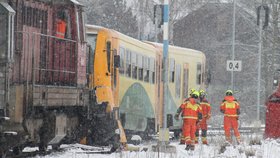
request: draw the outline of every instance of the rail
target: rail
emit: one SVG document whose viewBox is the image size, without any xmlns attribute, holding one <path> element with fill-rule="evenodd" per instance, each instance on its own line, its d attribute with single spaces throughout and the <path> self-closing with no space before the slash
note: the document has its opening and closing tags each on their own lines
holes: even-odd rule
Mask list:
<svg viewBox="0 0 280 158">
<path fill-rule="evenodd" d="M 238 129 L 241 134 L 245 134 L 245 135 L 257 133 L 263 133 L 265 129 L 265 127 L 239 127 Z M 210 127 L 209 129 L 208 127 L 207 134 L 209 136 L 215 136 L 220 134 L 224 134 L 224 130 L 223 127 Z"/>
</svg>

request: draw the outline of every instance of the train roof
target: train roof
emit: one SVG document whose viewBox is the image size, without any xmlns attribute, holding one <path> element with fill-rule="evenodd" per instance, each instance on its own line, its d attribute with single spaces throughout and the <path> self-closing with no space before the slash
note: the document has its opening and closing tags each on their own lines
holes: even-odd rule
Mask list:
<svg viewBox="0 0 280 158">
<path fill-rule="evenodd" d="M 86 27 L 87 33 L 92 34 L 97 34 L 98 32 L 98 31 L 102 30 L 110 32 L 113 34 L 114 34 L 120 39 L 128 43 L 130 43 L 134 45 L 140 46 L 140 45 L 146 49 L 157 49 L 157 51 L 160 50 L 162 51 L 162 48 L 163 44 L 161 43 L 152 42 L 148 41 L 141 41 L 126 35 L 117 31 L 100 26 L 94 25 L 86 25 Z M 205 55 L 203 52 L 196 50 L 188 48 L 181 47 L 177 46 L 169 45 L 169 49 L 170 53 L 184 56 L 186 55 L 196 57 L 204 57 L 205 59 Z M 158 51 L 157 53 L 159 53 Z"/>
<path fill-rule="evenodd" d="M 149 44 L 134 38 L 126 35 L 117 31 L 100 26 L 94 25 L 86 25 L 86 27 L 87 33 L 92 34 L 97 34 L 98 32 L 98 31 L 102 30 L 110 32 L 116 36 L 121 40 L 131 44 L 140 47 L 138 46 L 143 46 L 141 47 L 147 49 L 151 49 L 155 50 L 154 46 L 153 46 Z"/>
<path fill-rule="evenodd" d="M 196 56 L 201 56 L 205 57 L 205 54 L 203 52 L 196 50 L 188 48 L 181 47 L 172 45 L 169 45 L 169 52 L 171 52 L 173 54 L 183 55 Z M 147 43 L 153 45 L 158 48 L 162 50 L 163 46 L 163 44 L 161 43 L 152 42 L 148 41 L 144 41 Z"/>
</svg>

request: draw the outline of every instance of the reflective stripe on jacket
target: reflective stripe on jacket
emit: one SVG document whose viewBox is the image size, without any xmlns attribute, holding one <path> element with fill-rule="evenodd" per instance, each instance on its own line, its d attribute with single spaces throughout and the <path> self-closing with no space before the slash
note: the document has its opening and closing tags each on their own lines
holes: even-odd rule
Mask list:
<svg viewBox="0 0 280 158">
<path fill-rule="evenodd" d="M 226 98 L 225 96 L 225 101 L 222 102 L 220 108 L 220 110 L 224 112 L 224 116 L 232 117 L 236 117 L 238 116 L 238 112 L 240 109 L 239 103 L 235 100 L 233 96 L 227 96 Z"/>
<path fill-rule="evenodd" d="M 182 115 L 183 119 L 198 119 L 198 113 L 201 113 L 202 110 L 200 106 L 196 102 L 190 101 L 189 101 L 185 102 L 185 103 L 181 105 L 182 111 Z"/>
</svg>

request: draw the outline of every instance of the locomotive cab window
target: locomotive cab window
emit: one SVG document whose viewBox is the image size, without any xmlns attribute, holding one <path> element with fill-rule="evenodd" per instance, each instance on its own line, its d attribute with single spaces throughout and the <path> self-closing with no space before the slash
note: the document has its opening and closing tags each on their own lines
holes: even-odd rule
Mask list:
<svg viewBox="0 0 280 158">
<path fill-rule="evenodd" d="M 56 19 L 56 37 L 61 38 L 66 38 L 71 39 L 71 24 L 69 11 L 65 9 L 61 9 L 61 10 L 57 12 Z"/>
<path fill-rule="evenodd" d="M 198 63 L 197 66 L 197 75 L 196 79 L 197 77 L 196 82 L 197 84 L 201 84 L 202 74 L 202 68 L 201 63 Z"/>
</svg>

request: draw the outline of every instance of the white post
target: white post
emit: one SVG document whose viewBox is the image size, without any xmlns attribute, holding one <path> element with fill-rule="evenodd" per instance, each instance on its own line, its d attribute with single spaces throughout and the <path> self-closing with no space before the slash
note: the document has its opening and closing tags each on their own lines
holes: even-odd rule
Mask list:
<svg viewBox="0 0 280 158">
<path fill-rule="evenodd" d="M 258 76 L 257 91 L 257 120 L 260 121 L 260 90 L 261 74 L 261 60 L 262 44 L 262 16 L 261 18 L 262 14 L 261 15 L 262 11 L 262 8 L 261 6 L 260 12 L 259 27 L 259 44 L 258 57 L 259 55 L 258 62 Z"/>
<path fill-rule="evenodd" d="M 235 21 L 237 20 L 235 20 L 236 4 L 236 0 L 233 0 L 233 18 L 232 33 L 232 61 L 236 60 L 235 59 Z M 231 88 L 234 92 L 234 77 L 233 73 L 234 73 L 232 69 L 231 74 Z"/>
</svg>

